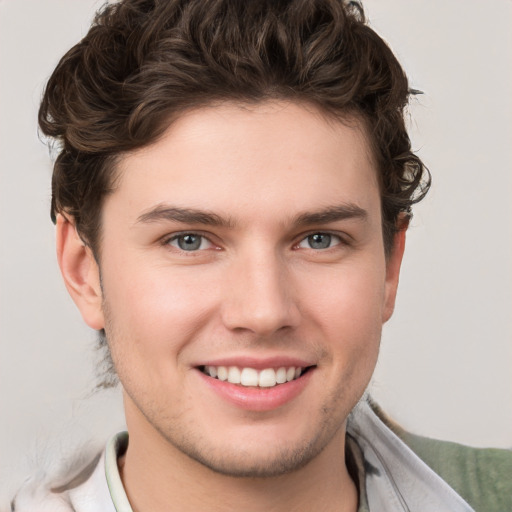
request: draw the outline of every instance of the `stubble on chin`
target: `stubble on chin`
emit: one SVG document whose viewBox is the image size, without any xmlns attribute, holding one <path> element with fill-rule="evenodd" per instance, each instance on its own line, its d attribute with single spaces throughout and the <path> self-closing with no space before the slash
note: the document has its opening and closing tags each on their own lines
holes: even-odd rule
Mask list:
<svg viewBox="0 0 512 512">
<path fill-rule="evenodd" d="M 237 478 L 265 479 L 274 478 L 292 473 L 305 467 L 320 455 L 340 435 L 344 440 L 346 424 L 346 419 L 352 407 L 342 406 L 334 403 L 320 407 L 321 416 L 315 433 L 311 437 L 296 441 L 295 445 L 286 446 L 287 439 L 283 439 L 272 452 L 265 453 L 265 446 L 263 441 L 259 452 L 255 446 L 250 450 L 237 447 L 235 442 L 225 449 L 214 445 L 212 441 L 207 439 L 193 428 L 181 428 L 178 432 L 173 426 L 180 423 L 178 418 L 169 419 L 165 422 L 170 428 L 164 429 L 157 425 L 150 419 L 151 414 L 146 417 L 153 425 L 167 442 L 182 454 L 217 474 Z M 341 464 L 344 459 L 344 454 L 342 450 L 338 455 Z M 336 402 L 342 400 L 342 393 L 332 399 Z M 341 445 L 336 444 L 336 448 Z"/>
</svg>

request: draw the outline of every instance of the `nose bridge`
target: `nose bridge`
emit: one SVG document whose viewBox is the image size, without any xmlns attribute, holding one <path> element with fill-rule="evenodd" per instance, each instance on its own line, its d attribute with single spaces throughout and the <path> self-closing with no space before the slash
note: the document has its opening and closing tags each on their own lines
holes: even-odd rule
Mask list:
<svg viewBox="0 0 512 512">
<path fill-rule="evenodd" d="M 290 273 L 285 260 L 273 247 L 261 247 L 255 248 L 248 248 L 239 254 L 232 264 L 224 293 L 223 310 L 223 316 L 224 324 L 230 329 L 241 329 L 251 331 L 260 335 L 267 335 L 284 327 L 294 327 L 298 321 L 298 312 L 294 297 Z"/>
</svg>

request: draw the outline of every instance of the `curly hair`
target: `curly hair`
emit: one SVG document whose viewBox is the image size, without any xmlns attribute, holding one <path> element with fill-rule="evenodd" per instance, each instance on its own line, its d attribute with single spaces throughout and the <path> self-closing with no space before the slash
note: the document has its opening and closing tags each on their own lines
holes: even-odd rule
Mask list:
<svg viewBox="0 0 512 512">
<path fill-rule="evenodd" d="M 121 154 L 153 143 L 181 113 L 220 101 L 255 103 L 275 99 L 284 99 L 312 104 L 329 115 L 342 120 L 354 115 L 364 122 L 377 165 L 381 192 L 384 246 L 388 255 L 400 219 L 410 215 L 412 205 L 424 197 L 430 185 L 430 175 L 420 159 L 412 151 L 404 120 L 404 113 L 411 93 L 405 73 L 386 43 L 367 25 L 362 7 L 358 3 L 333 0 L 124 0 L 118 3 L 106 4 L 97 14 L 87 35 L 62 58 L 48 82 L 39 112 L 41 131 L 58 142 L 59 153 L 53 170 L 51 215 L 54 222 L 59 212 L 73 217 L 80 236 L 92 249 L 97 258 L 100 252 L 101 208 L 105 197 L 115 189 L 116 161 Z"/>
</svg>

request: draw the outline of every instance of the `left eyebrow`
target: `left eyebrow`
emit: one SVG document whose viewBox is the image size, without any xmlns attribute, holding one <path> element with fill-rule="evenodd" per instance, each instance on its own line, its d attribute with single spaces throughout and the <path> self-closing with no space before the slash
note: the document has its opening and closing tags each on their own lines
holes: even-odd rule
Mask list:
<svg viewBox="0 0 512 512">
<path fill-rule="evenodd" d="M 368 217 L 367 211 L 360 207 L 351 203 L 336 206 L 332 206 L 318 211 L 301 213 L 295 220 L 294 223 L 299 226 L 303 226 L 329 223 L 349 219 L 356 219 L 366 221 Z"/>
<path fill-rule="evenodd" d="M 200 224 L 221 227 L 232 227 L 232 221 L 212 212 L 190 208 L 175 207 L 167 205 L 161 204 L 141 214 L 137 219 L 137 223 L 149 223 L 163 221 L 170 221 L 188 224 Z"/>
</svg>

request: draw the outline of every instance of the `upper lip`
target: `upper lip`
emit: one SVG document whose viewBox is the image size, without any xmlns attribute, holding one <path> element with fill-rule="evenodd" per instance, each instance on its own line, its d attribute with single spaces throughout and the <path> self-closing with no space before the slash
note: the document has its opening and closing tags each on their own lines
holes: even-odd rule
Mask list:
<svg viewBox="0 0 512 512">
<path fill-rule="evenodd" d="M 204 360 L 195 365 L 195 367 L 208 366 L 224 366 L 228 367 L 233 366 L 240 368 L 253 368 L 257 370 L 262 370 L 267 368 L 294 367 L 299 367 L 304 368 L 316 365 L 312 360 L 299 357 L 287 356 L 282 355 L 263 358 L 253 357 L 255 356 L 233 356 Z"/>
</svg>

